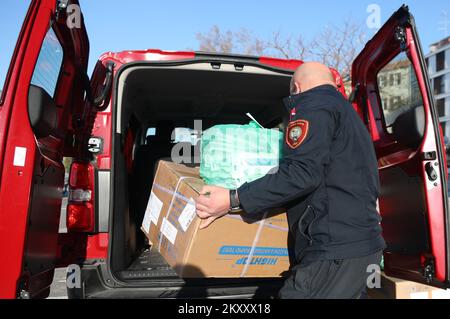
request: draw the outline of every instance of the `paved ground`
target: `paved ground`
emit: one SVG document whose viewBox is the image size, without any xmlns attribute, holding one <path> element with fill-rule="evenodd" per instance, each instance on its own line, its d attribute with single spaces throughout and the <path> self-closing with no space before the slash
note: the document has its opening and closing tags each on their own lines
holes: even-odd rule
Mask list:
<svg viewBox="0 0 450 319">
<path fill-rule="evenodd" d="M 52 299 L 67 299 L 66 282 L 66 268 L 57 268 L 56 270 L 55 268 L 55 273 L 53 282 L 51 286 L 50 296 L 47 298 Z"/>
<path fill-rule="evenodd" d="M 67 299 L 66 283 L 65 279 L 66 275 L 66 268 L 56 268 L 55 271 L 54 279 L 52 283 L 51 288 L 49 299 Z M 67 232 L 66 223 L 65 224 L 66 218 L 67 197 L 63 198 L 60 220 L 59 233 L 63 233 Z"/>
</svg>

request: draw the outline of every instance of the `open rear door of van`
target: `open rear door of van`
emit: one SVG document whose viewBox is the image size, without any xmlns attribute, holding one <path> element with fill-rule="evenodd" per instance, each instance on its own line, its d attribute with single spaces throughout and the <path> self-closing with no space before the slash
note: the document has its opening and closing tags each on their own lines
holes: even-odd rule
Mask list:
<svg viewBox="0 0 450 319">
<path fill-rule="evenodd" d="M 77 0 L 33 0 L 23 24 L 10 67 L 0 105 L 0 294 L 0 298 L 16 298 L 47 297 L 52 279 L 57 256 L 58 232 L 65 172 L 63 157 L 77 156 L 73 140 L 77 130 L 81 127 L 85 105 L 84 97 L 89 47 L 89 42 Z"/>
<path fill-rule="evenodd" d="M 447 189 L 447 168 L 442 133 L 437 112 L 435 108 L 426 66 L 416 30 L 414 20 L 407 7 L 403 6 L 395 13 L 369 42 L 353 64 L 352 75 L 355 103 L 372 136 L 378 158 L 381 188 L 379 206 L 382 219 L 383 233 L 388 246 L 384 255 L 385 271 L 388 275 L 438 286 L 448 286 L 449 274 L 448 237 L 449 223 Z"/>
</svg>

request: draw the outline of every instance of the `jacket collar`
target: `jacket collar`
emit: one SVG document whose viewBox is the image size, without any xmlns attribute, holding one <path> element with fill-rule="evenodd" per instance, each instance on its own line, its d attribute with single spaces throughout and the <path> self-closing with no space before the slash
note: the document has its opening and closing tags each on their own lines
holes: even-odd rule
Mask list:
<svg viewBox="0 0 450 319">
<path fill-rule="evenodd" d="M 291 95 L 283 99 L 284 104 L 288 111 L 290 111 L 294 108 L 297 108 L 302 102 L 316 94 L 321 94 L 327 92 L 334 92 L 337 90 L 334 86 L 327 84 L 319 86 L 318 86 L 307 91 L 302 93 L 298 94 Z"/>
</svg>

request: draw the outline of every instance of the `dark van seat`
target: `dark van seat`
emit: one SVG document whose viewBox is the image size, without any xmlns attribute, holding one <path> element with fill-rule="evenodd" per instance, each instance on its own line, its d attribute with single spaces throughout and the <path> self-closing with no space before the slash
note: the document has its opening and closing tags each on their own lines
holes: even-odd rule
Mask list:
<svg viewBox="0 0 450 319">
<path fill-rule="evenodd" d="M 58 138 L 58 108 L 52 97 L 41 87 L 34 85 L 30 85 L 28 95 L 28 111 L 30 123 L 36 138 L 40 139 L 52 135 Z"/>
<path fill-rule="evenodd" d="M 424 135 L 425 127 L 425 117 L 424 110 L 423 106 L 418 106 L 408 110 L 397 117 L 397 118 L 393 124 L 393 134 L 396 139 L 398 143 L 407 147 L 414 148 L 419 147 Z"/>
<path fill-rule="evenodd" d="M 146 145 L 137 145 L 135 152 L 133 169 L 130 182 L 130 210 L 137 225 L 141 225 L 150 195 L 154 177 L 156 170 L 158 161 L 163 158 L 166 159 L 170 159 L 171 150 L 172 146 L 171 141 L 171 133 L 173 129 L 170 123 L 165 122 L 157 126 L 155 136 L 148 136 Z"/>
</svg>

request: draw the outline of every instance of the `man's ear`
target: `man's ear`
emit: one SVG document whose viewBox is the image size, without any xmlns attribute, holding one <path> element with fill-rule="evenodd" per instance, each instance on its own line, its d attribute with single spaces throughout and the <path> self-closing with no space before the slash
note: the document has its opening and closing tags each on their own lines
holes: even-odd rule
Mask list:
<svg viewBox="0 0 450 319">
<path fill-rule="evenodd" d="M 294 91 L 293 94 L 300 94 L 301 92 L 301 88 L 299 84 L 295 81 L 293 81 L 293 87 Z"/>
</svg>

